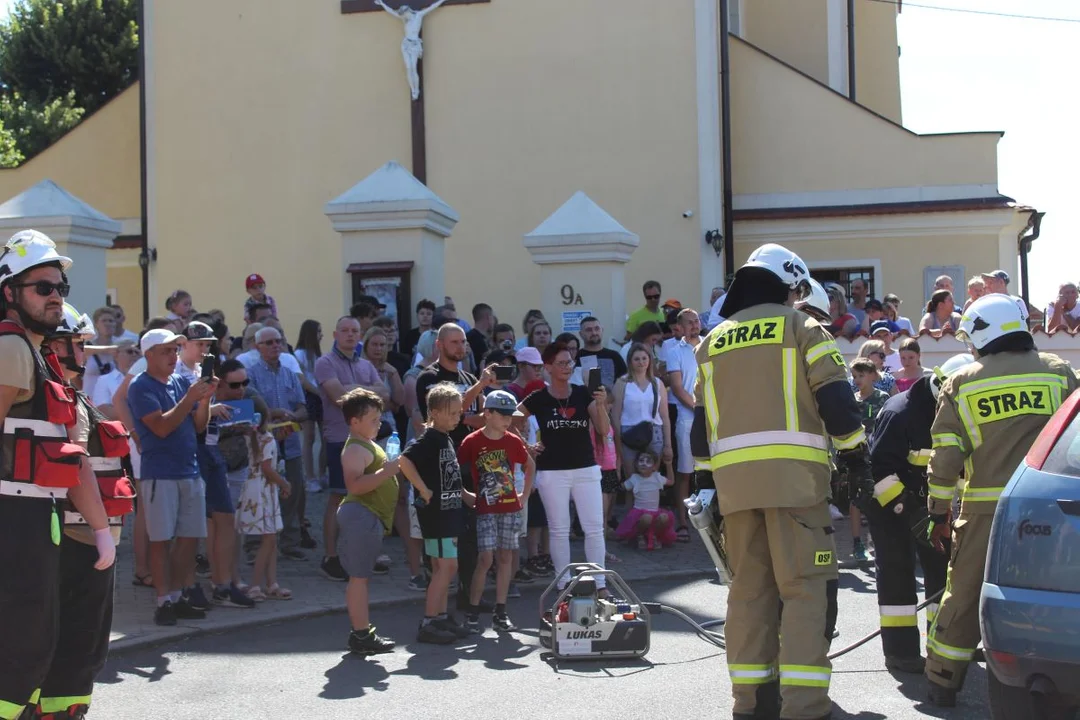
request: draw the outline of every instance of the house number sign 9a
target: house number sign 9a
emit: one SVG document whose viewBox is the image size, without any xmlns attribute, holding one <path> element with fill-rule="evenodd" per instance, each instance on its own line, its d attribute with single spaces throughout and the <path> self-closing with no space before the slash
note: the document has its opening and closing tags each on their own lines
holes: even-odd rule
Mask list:
<svg viewBox="0 0 1080 720">
<path fill-rule="evenodd" d="M 577 305 L 584 305 L 582 296 L 576 292 L 573 286 L 569 284 L 565 284 L 560 288 L 560 293 L 564 306 Z"/>
</svg>

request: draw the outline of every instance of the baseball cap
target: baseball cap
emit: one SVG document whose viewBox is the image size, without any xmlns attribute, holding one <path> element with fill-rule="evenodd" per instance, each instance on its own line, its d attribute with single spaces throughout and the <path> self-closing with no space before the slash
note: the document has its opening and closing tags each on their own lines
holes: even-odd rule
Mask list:
<svg viewBox="0 0 1080 720">
<path fill-rule="evenodd" d="M 866 300 L 864 307 L 865 310 L 883 310 L 883 305 L 881 301 L 875 298 L 871 298 Z"/>
<path fill-rule="evenodd" d="M 189 323 L 184 333 L 185 337 L 190 340 L 216 340 L 212 327 L 200 321 L 194 321 Z"/>
<path fill-rule="evenodd" d="M 156 346 L 170 344 L 183 339 L 183 336 L 175 333 L 167 329 L 155 329 L 146 332 L 140 340 L 140 348 L 144 353 Z"/>
<path fill-rule="evenodd" d="M 1000 269 L 989 272 L 980 273 L 983 278 L 992 277 L 1001 280 L 1007 285 L 1010 281 L 1010 276 L 1006 271 Z"/>
<path fill-rule="evenodd" d="M 255 285 L 260 284 L 265 285 L 265 281 L 263 277 L 257 273 L 249 275 L 246 279 L 245 284 L 246 289 L 249 289 Z"/>
<path fill-rule="evenodd" d="M 539 352 L 535 347 L 526 347 L 516 350 L 515 358 L 518 364 L 542 365 L 543 361 Z"/>
<path fill-rule="evenodd" d="M 662 304 L 662 307 L 673 308 L 679 310 L 683 309 L 683 306 L 679 300 L 672 298 L 670 298 Z"/>
<path fill-rule="evenodd" d="M 493 410 L 501 415 L 523 417 L 525 414 L 517 410 L 518 402 L 512 394 L 505 391 L 497 390 L 488 394 L 485 399 L 483 408 L 486 410 Z"/>
<path fill-rule="evenodd" d="M 879 320 L 872 323 L 870 327 L 870 335 L 872 336 L 877 334 L 882 331 L 884 331 L 891 334 L 891 329 L 888 321 L 883 320 Z"/>
</svg>

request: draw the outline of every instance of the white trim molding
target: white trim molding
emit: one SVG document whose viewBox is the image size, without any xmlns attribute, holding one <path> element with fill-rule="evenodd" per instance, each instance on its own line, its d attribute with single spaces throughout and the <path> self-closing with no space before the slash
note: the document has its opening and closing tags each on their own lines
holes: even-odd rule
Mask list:
<svg viewBox="0 0 1080 720">
<path fill-rule="evenodd" d="M 897 214 L 893 215 L 868 215 L 768 220 L 747 220 L 736 222 L 735 231 L 736 242 L 747 243 L 777 242 L 781 243 L 830 239 L 872 239 L 906 237 L 937 237 L 943 234 L 956 235 L 981 235 L 1002 233 L 1004 228 L 1012 228 L 1023 211 L 1011 208 L 984 211 Z M 1015 253 L 1015 233 L 1012 246 Z"/>
<path fill-rule="evenodd" d="M 844 95 L 848 95 L 848 44 L 847 21 L 847 0 L 827 0 L 827 39 L 828 61 L 828 84 L 834 90 Z"/>
<path fill-rule="evenodd" d="M 974 185 L 919 186 L 782 193 L 746 194 L 734 195 L 733 203 L 735 210 L 761 210 L 783 208 L 816 207 L 830 207 L 856 205 L 888 204 L 988 198 L 999 195 L 996 184 L 980 184 Z"/>
<path fill-rule="evenodd" d="M 723 258 L 704 242 L 705 233 L 723 228 L 721 152 L 720 139 L 720 101 L 719 8 L 716 0 L 695 0 L 695 25 L 699 202 L 698 213 L 699 277 L 700 281 L 699 298 L 702 308 L 707 304 L 712 287 L 723 284 L 724 269 Z M 730 0 L 737 5 L 739 0 Z"/>
</svg>

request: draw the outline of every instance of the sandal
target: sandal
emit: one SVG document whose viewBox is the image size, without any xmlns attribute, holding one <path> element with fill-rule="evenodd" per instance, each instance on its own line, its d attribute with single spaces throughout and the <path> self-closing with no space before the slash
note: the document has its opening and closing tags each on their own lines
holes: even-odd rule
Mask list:
<svg viewBox="0 0 1080 720">
<path fill-rule="evenodd" d="M 246 596 L 253 601 L 257 603 L 263 602 L 267 600 L 267 595 L 261 590 L 259 586 L 249 586 L 245 592 Z"/>
<path fill-rule="evenodd" d="M 688 529 L 685 525 L 678 527 L 676 533 L 678 542 L 687 543 L 690 541 L 690 537 Z"/>
<path fill-rule="evenodd" d="M 614 553 L 610 552 L 606 552 L 605 558 L 606 562 L 611 563 L 622 563 L 621 559 L 617 557 Z"/>
<path fill-rule="evenodd" d="M 145 587 L 152 588 L 154 587 L 152 574 L 148 573 L 144 575 L 140 575 L 135 573 L 132 580 L 132 585 L 138 587 Z"/>
<path fill-rule="evenodd" d="M 266 589 L 266 597 L 275 600 L 292 600 L 292 595 L 291 590 L 280 587 L 277 583 L 275 583 Z"/>
</svg>

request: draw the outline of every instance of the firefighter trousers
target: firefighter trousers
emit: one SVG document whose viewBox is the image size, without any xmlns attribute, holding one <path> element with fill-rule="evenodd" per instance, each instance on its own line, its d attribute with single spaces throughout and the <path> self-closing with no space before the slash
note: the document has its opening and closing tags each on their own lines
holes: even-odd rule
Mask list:
<svg viewBox="0 0 1080 720">
<path fill-rule="evenodd" d="M 918 602 L 916 575 L 916 558 L 922 566 L 924 597 L 929 598 L 945 588 L 949 553 L 939 553 L 925 544 L 916 542 L 906 517 L 876 506 L 868 515 L 871 535 L 875 550 L 876 579 L 883 653 L 886 657 L 915 658 L 921 655 L 921 642 L 916 609 Z M 927 606 L 927 623 L 932 624 L 940 600 Z"/>
<path fill-rule="evenodd" d="M 52 538 L 54 503 L 48 499 L 0 496 L 0 626 L 0 720 L 13 720 L 22 714 L 24 706 L 35 704 L 52 660 L 58 631 L 59 584 L 58 580 L 59 548 Z"/>
<path fill-rule="evenodd" d="M 781 717 L 793 720 L 807 720 L 825 717 L 832 711 L 828 691 L 832 667 L 828 658 L 829 592 L 834 592 L 838 575 L 829 508 L 825 502 L 810 508 L 773 508 L 739 511 L 725 515 L 725 540 L 734 577 L 729 592 L 725 637 L 736 715 L 754 717 L 760 695 L 759 688 L 778 683 L 783 704 Z"/>
<path fill-rule="evenodd" d="M 89 706 L 95 678 L 104 665 L 107 658 L 113 611 L 114 565 L 102 572 L 92 567 L 99 557 L 96 548 L 65 536 L 61 544 L 60 567 L 60 614 L 58 640 L 48 674 L 41 687 L 39 713 L 44 719 L 79 718 L 78 711 Z"/>
<path fill-rule="evenodd" d="M 930 629 L 927 641 L 926 675 L 931 682 L 950 689 L 961 689 L 969 663 L 980 640 L 979 603 L 993 514 L 972 514 L 966 516 L 962 515 L 954 524 L 952 535 L 952 546 L 945 591 L 935 620 Z"/>
</svg>

